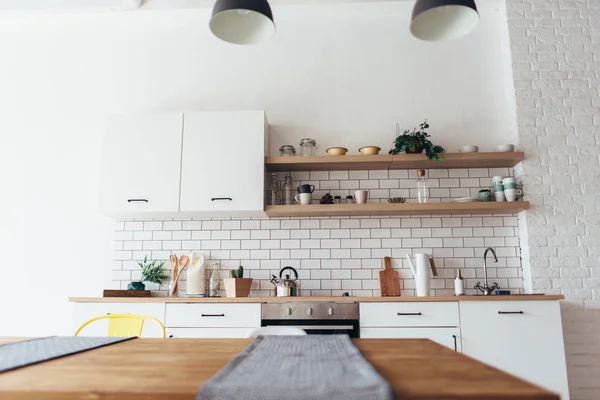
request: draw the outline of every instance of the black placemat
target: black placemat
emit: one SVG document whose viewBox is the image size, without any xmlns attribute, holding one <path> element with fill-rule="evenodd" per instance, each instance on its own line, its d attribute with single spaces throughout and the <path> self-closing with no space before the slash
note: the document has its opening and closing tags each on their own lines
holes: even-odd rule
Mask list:
<svg viewBox="0 0 600 400">
<path fill-rule="evenodd" d="M 135 337 L 128 338 L 118 337 L 59 337 L 55 336 L 10 343 L 0 345 L 0 373 L 47 361 L 67 356 L 125 341 L 135 339 Z"/>
</svg>

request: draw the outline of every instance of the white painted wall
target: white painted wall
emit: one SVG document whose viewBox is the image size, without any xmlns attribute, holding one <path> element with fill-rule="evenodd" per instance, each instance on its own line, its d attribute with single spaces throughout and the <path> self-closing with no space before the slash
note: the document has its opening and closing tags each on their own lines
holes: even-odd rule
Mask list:
<svg viewBox="0 0 600 400">
<path fill-rule="evenodd" d="M 109 280 L 114 222 L 97 214 L 96 192 L 103 116 L 110 113 L 177 111 L 205 109 L 266 109 L 273 127 L 272 155 L 282 143 L 296 143 L 305 135 L 316 138 L 321 149 L 338 144 L 354 149 L 370 143 L 388 148 L 394 137 L 395 123 L 411 128 L 427 117 L 439 142 L 453 150 L 461 143 L 479 144 L 485 150 L 515 135 L 509 53 L 503 3 L 495 0 L 480 3 L 482 23 L 476 32 L 463 40 L 445 44 L 422 43 L 408 36 L 411 3 L 384 3 L 274 8 L 278 31 L 274 40 L 255 48 L 226 45 L 209 35 L 207 25 L 209 10 L 165 11 L 120 13 L 25 15 L 0 13 L 0 110 L 0 175 L 2 184 L 0 233 L 4 282 L 0 295 L 0 335 L 69 334 L 68 295 L 97 295 Z"/>
</svg>

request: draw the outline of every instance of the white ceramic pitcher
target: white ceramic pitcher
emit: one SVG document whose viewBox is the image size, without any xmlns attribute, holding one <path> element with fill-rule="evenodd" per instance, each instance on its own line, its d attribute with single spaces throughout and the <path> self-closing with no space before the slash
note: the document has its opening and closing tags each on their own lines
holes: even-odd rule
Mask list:
<svg viewBox="0 0 600 400">
<path fill-rule="evenodd" d="M 407 259 L 415 280 L 416 288 L 416 296 L 420 297 L 429 296 L 430 292 L 430 255 L 425 253 L 416 253 L 414 256 L 416 264 L 416 269 L 409 254 L 405 255 Z"/>
</svg>

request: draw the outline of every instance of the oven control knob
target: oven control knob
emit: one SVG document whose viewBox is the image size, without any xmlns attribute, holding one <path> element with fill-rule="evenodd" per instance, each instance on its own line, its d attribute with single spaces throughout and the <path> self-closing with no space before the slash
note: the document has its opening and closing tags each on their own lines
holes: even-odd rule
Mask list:
<svg viewBox="0 0 600 400">
<path fill-rule="evenodd" d="M 286 314 L 287 316 L 291 316 L 292 314 L 292 308 L 289 308 L 289 306 L 286 310 Z"/>
<path fill-rule="evenodd" d="M 330 307 L 327 312 L 329 316 L 333 316 L 333 309 L 334 308 Z"/>
<path fill-rule="evenodd" d="M 306 314 L 309 316 L 311 316 L 313 313 L 312 307 L 311 309 L 310 307 L 306 309 Z"/>
</svg>

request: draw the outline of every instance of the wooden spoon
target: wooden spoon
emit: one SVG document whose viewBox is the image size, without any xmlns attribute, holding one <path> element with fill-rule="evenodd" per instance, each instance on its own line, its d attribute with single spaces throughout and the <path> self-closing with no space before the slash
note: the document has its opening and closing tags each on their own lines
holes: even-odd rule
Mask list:
<svg viewBox="0 0 600 400">
<path fill-rule="evenodd" d="M 181 274 L 186 267 L 189 261 L 189 257 L 184 255 L 179 260 L 178 269 L 176 279 L 177 283 L 179 279 Z"/>
<path fill-rule="evenodd" d="M 178 278 L 177 274 L 178 270 L 178 266 L 179 262 L 177 256 L 173 254 L 171 254 L 169 258 L 171 267 L 171 282 L 169 292 L 170 296 L 176 296 L 178 292 Z"/>
</svg>

